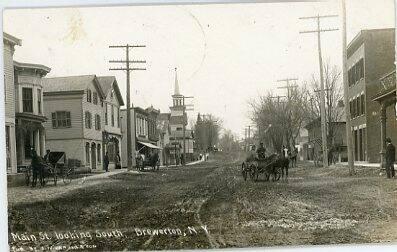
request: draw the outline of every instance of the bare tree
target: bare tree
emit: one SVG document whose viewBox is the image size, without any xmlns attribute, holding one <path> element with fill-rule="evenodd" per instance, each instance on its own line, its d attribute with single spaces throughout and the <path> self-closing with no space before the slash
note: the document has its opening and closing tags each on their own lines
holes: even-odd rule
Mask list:
<svg viewBox="0 0 397 252">
<path fill-rule="evenodd" d="M 327 140 L 329 147 L 333 146 L 336 133 L 335 131 L 336 129 L 334 122 L 339 122 L 343 120 L 344 112 L 343 105 L 343 87 L 341 83 L 341 72 L 336 65 L 332 66 L 328 60 L 324 65 L 325 96 L 326 100 L 326 111 L 327 131 Z M 311 84 L 312 91 L 311 92 L 312 96 L 311 103 L 311 113 L 312 120 L 320 117 L 320 85 L 318 76 L 312 75 Z"/>
<path fill-rule="evenodd" d="M 258 130 L 259 140 L 265 142 L 266 145 L 274 151 L 277 152 L 281 151 L 283 145 L 289 146 L 291 147 L 295 145 L 295 141 L 298 136 L 301 129 L 304 125 L 304 122 L 308 120 L 309 108 L 308 98 L 310 94 L 304 84 L 303 86 L 291 90 L 287 99 L 272 99 L 275 97 L 270 92 L 250 102 L 251 109 L 251 119 L 256 125 Z"/>
</svg>

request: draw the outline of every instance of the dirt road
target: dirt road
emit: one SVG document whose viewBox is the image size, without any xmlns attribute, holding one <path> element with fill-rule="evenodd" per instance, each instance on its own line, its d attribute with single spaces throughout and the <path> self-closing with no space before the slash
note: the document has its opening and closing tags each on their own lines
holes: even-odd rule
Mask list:
<svg viewBox="0 0 397 252">
<path fill-rule="evenodd" d="M 157 172 L 148 172 L 140 174 L 122 173 L 111 176 L 98 183 L 72 190 L 57 197 L 39 201 L 33 197 L 30 203 L 25 201 L 12 204 L 9 209 L 10 232 L 9 237 L 12 250 L 29 247 L 51 249 L 50 245 L 65 249 L 99 250 L 176 249 L 287 245 L 380 242 L 397 241 L 397 184 L 397 180 L 387 180 L 374 169 L 359 170 L 357 176 L 349 177 L 347 169 L 342 167 L 316 168 L 308 164 L 299 164 L 297 168 L 291 168 L 288 182 L 243 181 L 238 165 L 239 155 L 225 156 L 220 155 L 208 162 L 186 167 L 164 169 Z"/>
</svg>

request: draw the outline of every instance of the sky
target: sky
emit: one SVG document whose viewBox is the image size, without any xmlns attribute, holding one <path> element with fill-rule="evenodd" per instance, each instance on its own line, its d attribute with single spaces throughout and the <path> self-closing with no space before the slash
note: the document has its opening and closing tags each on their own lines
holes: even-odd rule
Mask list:
<svg viewBox="0 0 397 252">
<path fill-rule="evenodd" d="M 121 49 L 111 49 L 108 45 L 146 45 L 146 48 L 135 48 L 130 51 L 131 60 L 147 60 L 146 65 L 135 64 L 136 67 L 146 67 L 147 71 L 135 71 L 131 73 L 131 91 L 133 105 L 145 108 L 152 105 L 163 113 L 169 112 L 172 101 L 176 66 L 181 93 L 187 96 L 194 96 L 190 103 L 194 104 L 194 111 L 188 111 L 189 119 L 195 119 L 198 113 L 215 115 L 222 120 L 224 128 L 229 129 L 240 137 L 244 136 L 244 128 L 252 124 L 249 119 L 250 113 L 249 101 L 270 91 L 277 95 L 285 95 L 286 90 L 276 88 L 285 85 L 276 80 L 288 78 L 298 78 L 297 85 L 311 78 L 312 74 L 318 75 L 319 69 L 316 33 L 300 34 L 300 31 L 317 29 L 315 20 L 300 20 L 299 17 L 318 15 L 341 14 L 341 6 L 339 1 L 328 1 L 324 2 L 220 4 L 198 5 L 122 6 L 71 8 L 9 9 L 4 12 L 3 31 L 22 39 L 22 46 L 16 48 L 14 57 L 16 61 L 41 64 L 51 67 L 51 72 L 46 76 L 53 77 L 95 74 L 99 76 L 115 75 L 125 100 L 126 86 L 126 73 L 121 71 L 109 71 L 109 67 L 119 67 L 123 65 L 110 63 L 109 60 L 125 59 L 125 52 Z M 347 38 L 348 44 L 361 29 L 388 28 L 395 27 L 395 9 L 393 0 L 347 0 Z M 324 60 L 340 67 L 342 60 L 342 35 L 340 30 L 321 34 L 322 51 Z M 321 19 L 321 28 L 341 28 L 341 17 Z"/>
</svg>

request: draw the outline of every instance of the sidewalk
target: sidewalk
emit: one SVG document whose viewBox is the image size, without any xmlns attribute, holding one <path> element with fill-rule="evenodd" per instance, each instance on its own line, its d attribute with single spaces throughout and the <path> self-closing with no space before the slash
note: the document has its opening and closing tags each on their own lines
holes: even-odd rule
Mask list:
<svg viewBox="0 0 397 252">
<path fill-rule="evenodd" d="M 380 163 L 374 163 L 360 162 L 356 162 L 358 161 L 354 162 L 354 166 L 356 167 L 367 168 L 379 168 L 380 170 Z M 336 166 L 346 166 L 347 168 L 348 164 L 347 162 L 342 162 L 340 163 L 336 163 Z"/>
</svg>

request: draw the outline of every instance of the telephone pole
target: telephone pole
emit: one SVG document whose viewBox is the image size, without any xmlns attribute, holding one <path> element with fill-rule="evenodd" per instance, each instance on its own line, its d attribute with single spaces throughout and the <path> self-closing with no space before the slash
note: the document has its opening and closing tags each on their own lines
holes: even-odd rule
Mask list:
<svg viewBox="0 0 397 252">
<path fill-rule="evenodd" d="M 295 85 L 297 84 L 292 85 L 291 86 L 290 81 L 295 81 L 295 82 L 299 79 L 295 78 L 285 78 L 287 79 L 277 80 L 277 82 L 286 82 L 286 86 L 278 87 L 278 89 L 287 89 L 287 98 L 289 102 L 290 99 L 290 90 L 299 86 Z"/>
<path fill-rule="evenodd" d="M 344 97 L 344 101 L 346 121 L 346 128 L 347 144 L 348 160 L 349 174 L 352 175 L 355 173 L 354 167 L 353 152 L 352 148 L 353 144 L 351 127 L 350 116 L 350 110 L 348 94 L 349 88 L 348 84 L 347 55 L 347 50 L 346 27 L 346 5 L 345 0 L 342 0 L 342 14 L 343 24 L 342 28 L 343 46 L 343 75 Z"/>
<path fill-rule="evenodd" d="M 138 68 L 130 67 L 130 64 L 137 63 L 147 63 L 143 60 L 129 60 L 129 50 L 134 48 L 147 47 L 144 45 L 132 45 L 126 44 L 128 45 L 112 45 L 108 48 L 120 48 L 125 49 L 126 55 L 125 60 L 110 60 L 109 63 L 121 63 L 125 64 L 125 67 L 109 68 L 109 70 L 120 71 L 126 71 L 126 82 L 127 100 L 126 98 L 127 104 L 127 130 L 127 169 L 130 170 L 132 169 L 132 146 L 131 127 L 131 123 L 130 104 L 131 106 L 130 97 L 130 71 L 146 70 L 146 68 Z"/>
<path fill-rule="evenodd" d="M 186 157 L 186 146 L 185 148 L 186 142 L 185 143 L 186 139 L 185 134 L 186 129 L 187 119 L 186 111 L 193 111 L 193 108 L 186 109 L 186 106 L 193 106 L 191 105 L 186 105 L 185 103 L 185 99 L 190 99 L 195 98 L 192 96 L 182 96 L 183 114 L 183 156 L 184 160 L 183 161 L 183 165 L 185 165 Z"/>
<path fill-rule="evenodd" d="M 280 98 L 285 98 L 288 96 L 270 96 L 272 97 L 268 97 L 272 99 L 277 99 L 277 104 L 279 107 L 280 103 Z"/>
<path fill-rule="evenodd" d="M 302 19 L 315 19 L 317 22 L 317 28 L 316 30 L 306 31 L 302 31 L 299 33 L 317 33 L 318 45 L 319 64 L 320 68 L 320 90 L 321 88 L 320 97 L 320 101 L 321 125 L 322 139 L 323 161 L 323 165 L 324 167 L 328 167 L 328 159 L 327 142 L 327 138 L 325 112 L 325 102 L 324 87 L 323 68 L 321 48 L 321 32 L 335 31 L 339 29 L 321 29 L 320 26 L 320 19 L 323 18 L 330 18 L 337 17 L 337 15 L 316 15 L 318 16 L 304 17 L 299 18 Z"/>
</svg>

